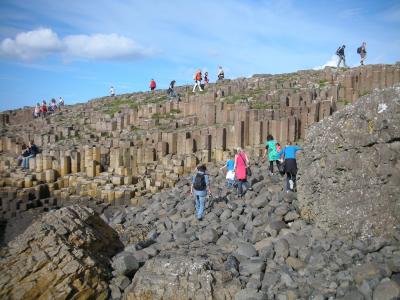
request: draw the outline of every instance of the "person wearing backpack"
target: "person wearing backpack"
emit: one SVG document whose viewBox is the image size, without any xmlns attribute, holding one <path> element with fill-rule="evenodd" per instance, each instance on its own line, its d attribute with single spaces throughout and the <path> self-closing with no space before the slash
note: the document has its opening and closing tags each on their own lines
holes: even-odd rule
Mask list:
<svg viewBox="0 0 400 300">
<path fill-rule="evenodd" d="M 338 54 L 339 60 L 337 66 L 337 68 L 339 68 L 342 61 L 343 61 L 343 66 L 346 68 L 347 67 L 345 61 L 345 55 L 344 51 L 345 49 L 345 45 L 343 45 L 337 49 L 336 54 L 337 56 Z"/>
<path fill-rule="evenodd" d="M 360 64 L 363 65 L 364 65 L 364 61 L 366 57 L 367 52 L 366 51 L 366 44 L 364 41 L 361 46 L 357 48 L 357 52 L 360 56 Z"/>
<path fill-rule="evenodd" d="M 209 181 L 209 177 L 206 173 L 206 167 L 207 166 L 203 165 L 198 166 L 196 174 L 192 178 L 191 193 L 195 198 L 196 218 L 201 221 L 204 216 L 205 206 L 205 201 L 208 194 L 211 194 L 211 191 Z"/>
<path fill-rule="evenodd" d="M 197 86 L 199 89 L 199 91 L 203 91 L 201 85 L 202 78 L 202 74 L 200 69 L 198 69 L 195 74 L 193 80 L 194 78 L 195 84 L 193 88 L 193 92 L 194 94 Z"/>
<path fill-rule="evenodd" d="M 302 150 L 302 148 L 296 145 L 292 145 L 290 141 L 289 140 L 286 147 L 279 152 L 277 153 L 278 157 L 284 156 L 284 168 L 286 175 L 286 192 L 292 191 L 292 192 L 296 190 L 296 179 L 297 171 L 296 152 Z"/>
<path fill-rule="evenodd" d="M 243 186 L 245 186 L 247 191 L 248 190 L 252 190 L 248 181 L 247 180 L 249 164 L 249 160 L 247 154 L 246 154 L 240 147 L 236 148 L 236 153 L 234 163 L 235 176 L 237 181 L 237 193 L 238 197 L 242 197 L 243 195 Z"/>
<path fill-rule="evenodd" d="M 277 142 L 273 137 L 271 134 L 268 134 L 263 156 L 262 159 L 264 162 L 267 153 L 268 151 L 269 169 L 269 174 L 271 177 L 274 173 L 273 166 L 274 161 L 276 163 L 278 170 L 280 163 L 277 148 L 278 143 Z"/>
</svg>

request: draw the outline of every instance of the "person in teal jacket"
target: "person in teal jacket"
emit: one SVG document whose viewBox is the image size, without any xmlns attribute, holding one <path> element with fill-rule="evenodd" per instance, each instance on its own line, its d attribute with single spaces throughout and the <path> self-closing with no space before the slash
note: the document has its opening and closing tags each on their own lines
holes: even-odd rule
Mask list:
<svg viewBox="0 0 400 300">
<path fill-rule="evenodd" d="M 275 162 L 277 166 L 278 170 L 279 168 L 280 163 L 279 161 L 279 157 L 277 151 L 277 144 L 278 144 L 276 140 L 275 141 L 273 137 L 270 133 L 267 137 L 266 145 L 264 151 L 263 157 L 262 158 L 264 162 L 267 153 L 268 151 L 268 158 L 270 166 L 269 167 L 270 175 L 273 175 L 273 163 Z"/>
<path fill-rule="evenodd" d="M 287 146 L 283 148 L 280 152 L 277 153 L 278 157 L 284 156 L 284 170 L 286 174 L 286 191 L 295 191 L 296 189 L 296 179 L 297 171 L 296 152 L 302 150 L 302 148 L 296 145 L 291 145 L 291 142 L 288 142 Z"/>
</svg>

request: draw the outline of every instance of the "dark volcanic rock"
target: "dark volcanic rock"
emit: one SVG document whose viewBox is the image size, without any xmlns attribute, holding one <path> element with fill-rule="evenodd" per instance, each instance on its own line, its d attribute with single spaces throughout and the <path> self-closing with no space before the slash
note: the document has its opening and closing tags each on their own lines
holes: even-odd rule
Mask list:
<svg viewBox="0 0 400 300">
<path fill-rule="evenodd" d="M 365 96 L 309 129 L 306 137 L 304 149 L 304 156 L 299 163 L 298 199 L 303 217 L 315 222 L 319 226 L 328 230 L 336 230 L 340 233 L 365 238 L 372 236 L 392 236 L 396 230 L 395 226 L 400 222 L 400 205 L 399 201 L 400 187 L 400 86 L 375 92 L 371 95 Z"/>
</svg>

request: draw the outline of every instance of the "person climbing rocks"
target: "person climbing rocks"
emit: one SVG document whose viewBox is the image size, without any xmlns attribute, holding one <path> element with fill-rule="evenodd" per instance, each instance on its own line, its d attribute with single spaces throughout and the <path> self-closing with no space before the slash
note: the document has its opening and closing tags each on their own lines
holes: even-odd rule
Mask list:
<svg viewBox="0 0 400 300">
<path fill-rule="evenodd" d="M 150 83 L 150 87 L 151 91 L 154 91 L 156 88 L 156 83 L 154 79 L 151 79 Z"/>
<path fill-rule="evenodd" d="M 205 208 L 205 203 L 207 195 L 212 193 L 211 192 L 209 180 L 209 176 L 206 173 L 206 165 L 201 165 L 197 167 L 197 173 L 192 177 L 191 194 L 194 195 L 195 199 L 196 218 L 201 221 L 204 216 Z"/>
<path fill-rule="evenodd" d="M 242 197 L 244 193 L 243 192 L 243 186 L 248 190 L 252 190 L 248 181 L 247 180 L 248 172 L 247 170 L 250 166 L 248 157 L 246 153 L 239 147 L 236 148 L 236 153 L 234 161 L 234 165 L 235 175 L 237 182 L 237 195 L 238 197 Z"/>
<path fill-rule="evenodd" d="M 29 160 L 30 158 L 34 158 L 39 152 L 39 150 L 37 146 L 35 145 L 33 141 L 29 141 L 28 148 L 28 155 L 24 157 L 23 158 L 22 162 L 22 166 L 24 169 L 28 169 L 29 167 Z"/>
<path fill-rule="evenodd" d="M 339 60 L 337 64 L 337 68 L 339 68 L 342 61 L 343 61 L 343 66 L 346 68 L 347 67 L 345 61 L 345 55 L 344 51 L 345 49 L 345 45 L 343 45 L 337 49 L 336 54 L 337 56 L 338 54 Z"/>
<path fill-rule="evenodd" d="M 223 167 L 220 168 L 220 170 L 222 170 L 226 168 L 227 171 L 226 176 L 226 184 L 229 189 L 235 185 L 235 178 L 234 165 L 235 163 L 233 159 L 228 159 Z"/>
<path fill-rule="evenodd" d="M 291 145 L 293 144 L 289 141 L 287 144 L 287 146 L 283 148 L 279 153 L 278 151 L 278 157 L 279 157 L 283 156 L 284 160 L 284 169 L 286 176 L 286 192 L 292 191 L 292 192 L 296 190 L 296 179 L 297 171 L 296 152 L 302 150 L 302 148 L 296 145 Z"/>
<path fill-rule="evenodd" d="M 202 78 L 202 74 L 200 69 L 198 69 L 195 74 L 193 80 L 194 78 L 195 83 L 193 88 L 193 92 L 194 94 L 197 86 L 201 92 L 202 90 L 203 92 L 201 85 Z"/>
<path fill-rule="evenodd" d="M 115 95 L 115 89 L 112 85 L 110 88 L 110 91 L 109 92 L 111 97 L 114 97 Z"/>
<path fill-rule="evenodd" d="M 222 66 L 219 66 L 218 72 L 217 74 L 218 80 L 223 80 L 224 78 L 224 72 L 222 68 Z"/>
<path fill-rule="evenodd" d="M 170 83 L 169 87 L 167 91 L 167 95 L 172 98 L 177 96 L 175 91 L 174 88 L 176 81 L 174 80 L 173 79 Z"/>
<path fill-rule="evenodd" d="M 360 56 L 360 64 L 363 65 L 364 65 L 364 63 L 366 56 L 367 52 L 366 51 L 366 42 L 363 42 L 361 46 L 357 48 L 357 52 Z"/>
<path fill-rule="evenodd" d="M 268 151 L 269 169 L 269 174 L 271 177 L 274 173 L 273 166 L 274 162 L 276 163 L 278 170 L 280 165 L 280 164 L 277 147 L 278 144 L 271 134 L 268 134 L 267 139 L 265 143 L 265 147 L 262 159 L 264 162 L 267 153 Z"/>
</svg>

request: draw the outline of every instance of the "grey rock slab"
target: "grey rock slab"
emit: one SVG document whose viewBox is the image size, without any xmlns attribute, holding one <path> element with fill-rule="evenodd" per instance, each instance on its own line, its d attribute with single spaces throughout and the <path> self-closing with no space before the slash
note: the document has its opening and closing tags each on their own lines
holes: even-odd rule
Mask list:
<svg viewBox="0 0 400 300">
<path fill-rule="evenodd" d="M 112 268 L 120 275 L 126 275 L 128 276 L 132 274 L 139 268 L 139 264 L 136 258 L 133 253 L 127 252 L 122 252 L 117 255 L 117 256 L 113 258 L 112 264 Z"/>
<path fill-rule="evenodd" d="M 399 299 L 400 295 L 400 289 L 399 285 L 395 282 L 387 278 L 384 278 L 378 285 L 374 290 L 373 295 L 373 300 L 395 300 Z"/>
<path fill-rule="evenodd" d="M 258 292 L 257 289 L 253 289 L 247 288 L 245 289 L 244 289 L 235 294 L 234 299 L 235 300 L 265 300 L 267 295 L 262 292 Z"/>
<path fill-rule="evenodd" d="M 206 244 L 209 243 L 214 243 L 218 240 L 219 236 L 217 231 L 213 229 L 206 229 L 201 233 L 199 237 L 200 241 Z"/>
<path fill-rule="evenodd" d="M 240 243 L 239 244 L 237 250 L 236 248 L 236 253 L 241 256 L 247 257 L 248 258 L 257 256 L 257 251 L 253 245 L 249 243 L 246 243 L 242 242 Z"/>
</svg>

